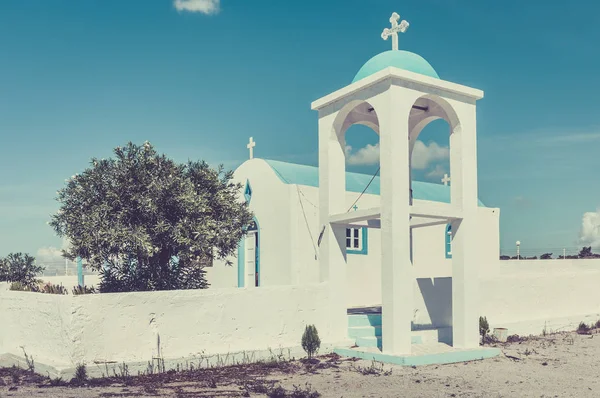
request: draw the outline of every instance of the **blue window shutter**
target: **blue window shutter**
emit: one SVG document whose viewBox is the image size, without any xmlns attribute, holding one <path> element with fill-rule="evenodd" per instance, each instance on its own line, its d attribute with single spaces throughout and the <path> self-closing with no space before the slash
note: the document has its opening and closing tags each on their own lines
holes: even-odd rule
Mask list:
<svg viewBox="0 0 600 398">
<path fill-rule="evenodd" d="M 447 224 L 445 231 L 445 256 L 448 260 L 452 258 L 452 229 L 451 224 Z"/>
</svg>

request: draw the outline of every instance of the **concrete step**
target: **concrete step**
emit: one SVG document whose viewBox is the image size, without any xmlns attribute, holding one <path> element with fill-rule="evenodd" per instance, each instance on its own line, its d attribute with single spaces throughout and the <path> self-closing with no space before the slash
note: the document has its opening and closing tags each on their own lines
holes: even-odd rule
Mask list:
<svg viewBox="0 0 600 398">
<path fill-rule="evenodd" d="M 368 337 L 376 337 L 381 336 L 381 330 L 382 330 L 381 326 L 361 326 L 357 327 L 348 327 L 349 338 Z"/>
</svg>

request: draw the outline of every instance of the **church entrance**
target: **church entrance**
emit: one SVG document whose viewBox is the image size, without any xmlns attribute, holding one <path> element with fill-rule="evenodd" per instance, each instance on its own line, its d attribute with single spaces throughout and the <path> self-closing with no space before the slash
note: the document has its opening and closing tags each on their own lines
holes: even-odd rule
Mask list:
<svg viewBox="0 0 600 398">
<path fill-rule="evenodd" d="M 260 284 L 260 277 L 259 244 L 259 231 L 257 222 L 254 219 L 249 226 L 244 244 L 245 249 L 244 252 L 244 268 L 245 280 L 244 286 L 249 287 L 258 287 Z"/>
</svg>

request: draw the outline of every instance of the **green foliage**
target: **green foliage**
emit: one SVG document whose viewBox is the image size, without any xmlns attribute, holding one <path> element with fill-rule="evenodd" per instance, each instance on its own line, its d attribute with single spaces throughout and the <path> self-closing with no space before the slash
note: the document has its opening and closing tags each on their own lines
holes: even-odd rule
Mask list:
<svg viewBox="0 0 600 398">
<path fill-rule="evenodd" d="M 479 328 L 480 334 L 485 341 L 485 339 L 486 335 L 490 332 L 489 325 L 489 324 L 486 317 L 481 317 L 480 315 L 479 322 Z"/>
<path fill-rule="evenodd" d="M 544 260 L 548 259 L 552 259 L 552 253 L 545 253 L 540 256 L 540 259 Z"/>
<path fill-rule="evenodd" d="M 289 392 L 279 385 L 279 386 L 271 388 L 272 389 L 265 388 L 267 397 L 272 398 L 317 398 L 322 397 L 320 393 L 312 389 L 312 386 L 308 383 L 303 387 L 296 385 L 293 386 L 293 391 Z"/>
<path fill-rule="evenodd" d="M 355 370 L 363 375 L 372 375 L 379 376 L 381 375 L 386 376 L 390 376 L 392 373 L 392 369 L 386 370 L 385 371 L 383 363 L 378 362 L 373 359 L 371 365 L 363 367 L 359 365 L 354 367 L 354 371 Z"/>
<path fill-rule="evenodd" d="M 39 292 L 43 293 L 52 294 L 64 295 L 68 294 L 68 293 L 67 289 L 61 284 L 57 284 L 47 283 L 40 286 Z"/>
<path fill-rule="evenodd" d="M 75 295 L 93 294 L 97 293 L 97 292 L 95 288 L 96 287 L 80 286 L 79 285 L 72 288 L 72 294 Z"/>
<path fill-rule="evenodd" d="M 581 258 L 600 258 L 600 255 L 592 253 L 592 247 L 590 246 L 586 247 L 583 247 L 581 251 L 579 252 L 578 257 Z"/>
<path fill-rule="evenodd" d="M 587 334 L 590 332 L 591 328 L 591 327 L 584 322 L 582 320 L 578 326 L 577 330 L 575 331 L 579 334 Z"/>
<path fill-rule="evenodd" d="M 55 378 L 49 378 L 49 382 L 50 386 L 55 387 L 63 386 L 67 386 L 68 384 L 61 378 L 63 377 L 59 377 Z"/>
<path fill-rule="evenodd" d="M 31 373 L 35 373 L 35 364 L 33 356 L 29 356 L 23 346 L 19 347 L 22 349 L 26 363 L 27 367 L 27 370 Z"/>
<path fill-rule="evenodd" d="M 87 369 L 85 364 L 82 363 L 77 365 L 74 377 L 72 381 L 73 382 L 80 385 L 85 383 L 88 379 Z"/>
<path fill-rule="evenodd" d="M 27 286 L 25 285 L 20 282 L 12 282 L 10 285 L 9 290 L 14 291 L 38 292 L 39 292 L 39 287 L 36 285 L 31 286 Z"/>
<path fill-rule="evenodd" d="M 35 258 L 27 254 L 19 253 L 10 253 L 7 257 L 0 259 L 0 282 L 11 282 L 16 283 L 24 288 L 34 289 L 39 282 L 35 276 L 42 272 L 44 268 L 36 265 L 35 262 Z"/>
<path fill-rule="evenodd" d="M 84 259 L 90 268 L 101 272 L 100 292 L 108 292 L 207 288 L 203 263 L 215 258 L 222 259 L 234 254 L 247 226 L 252 218 L 246 203 L 238 199 L 242 185 L 232 182 L 233 172 L 224 172 L 223 166 L 213 169 L 205 162 L 190 162 L 179 164 L 156 152 L 150 143 L 139 146 L 129 143 L 114 150 L 115 158 L 92 160 L 89 168 L 68 180 L 66 186 L 58 192 L 59 210 L 52 218 L 50 224 L 59 236 L 68 238 L 72 246 L 64 252 L 65 257 L 73 260 L 77 257 Z"/>
<path fill-rule="evenodd" d="M 308 383 L 306 383 L 304 388 L 296 385 L 293 386 L 293 390 L 289 395 L 290 398 L 317 398 L 321 397 L 321 394 L 311 388 L 313 387 Z"/>
<path fill-rule="evenodd" d="M 310 360 L 318 351 L 320 347 L 320 339 L 316 327 L 313 325 L 307 325 L 303 334 L 301 343 L 303 348 L 307 354 Z"/>
<path fill-rule="evenodd" d="M 279 386 L 275 387 L 269 391 L 268 390 L 267 396 L 270 398 L 286 398 L 287 396 L 287 392 L 282 386 Z"/>
</svg>

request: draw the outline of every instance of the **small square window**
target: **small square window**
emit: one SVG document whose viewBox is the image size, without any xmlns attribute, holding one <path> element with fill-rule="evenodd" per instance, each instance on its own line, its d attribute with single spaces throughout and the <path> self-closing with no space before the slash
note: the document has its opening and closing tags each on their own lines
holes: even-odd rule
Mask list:
<svg viewBox="0 0 600 398">
<path fill-rule="evenodd" d="M 346 231 L 346 249 L 349 249 L 353 251 L 362 251 L 362 228 L 347 228 Z"/>
</svg>

